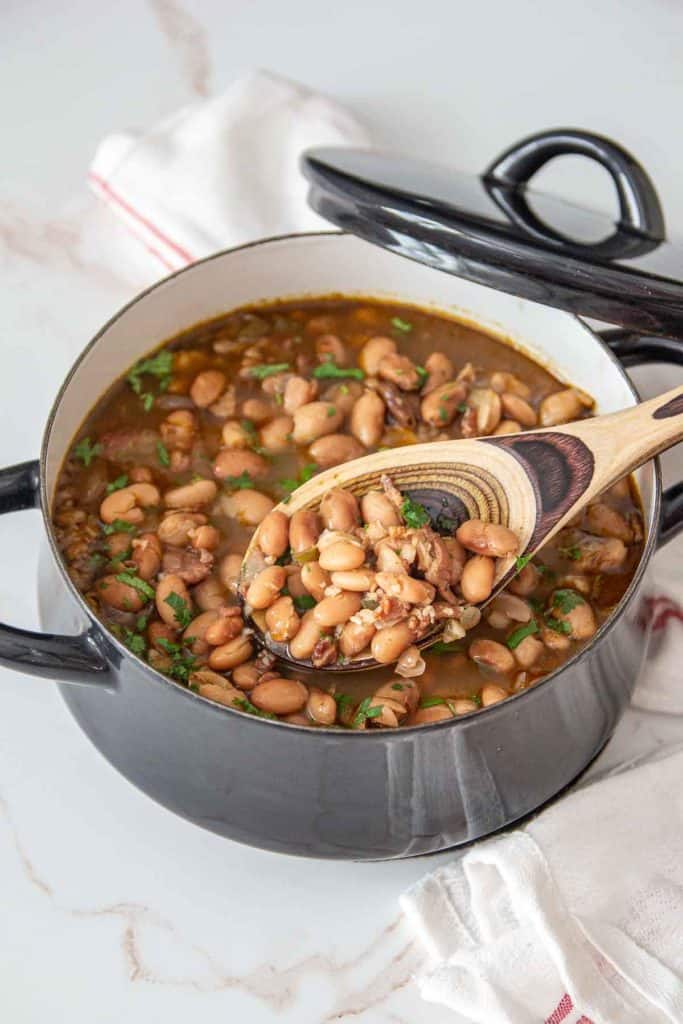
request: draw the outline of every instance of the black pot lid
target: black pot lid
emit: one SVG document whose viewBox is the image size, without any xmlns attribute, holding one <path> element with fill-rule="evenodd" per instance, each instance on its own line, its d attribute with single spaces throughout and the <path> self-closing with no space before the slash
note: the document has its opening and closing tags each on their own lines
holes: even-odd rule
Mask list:
<svg viewBox="0 0 683 1024">
<path fill-rule="evenodd" d="M 555 307 L 649 333 L 683 336 L 683 250 L 666 241 L 663 216 L 655 188 L 643 168 L 625 150 L 603 137 L 572 130 L 556 130 L 535 135 L 510 148 L 480 176 L 466 175 L 441 166 L 378 151 L 336 147 L 309 149 L 302 157 L 303 172 L 310 182 L 309 203 L 315 211 L 339 227 L 401 255 L 464 278 Z M 530 189 L 527 182 L 550 158 L 567 153 L 585 155 L 601 163 L 612 175 L 621 211 L 617 223 L 607 216 Z"/>
</svg>

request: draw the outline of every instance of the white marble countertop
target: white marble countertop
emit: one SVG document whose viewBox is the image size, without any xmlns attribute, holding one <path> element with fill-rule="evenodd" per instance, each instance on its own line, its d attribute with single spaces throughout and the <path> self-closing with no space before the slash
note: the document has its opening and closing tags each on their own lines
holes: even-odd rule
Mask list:
<svg viewBox="0 0 683 1024">
<path fill-rule="evenodd" d="M 673 232 L 683 235 L 683 193 L 679 187 L 683 142 L 674 128 L 683 97 L 683 68 L 678 51 L 683 15 L 678 4 L 657 0 L 646 7 L 628 0 L 539 5 L 533 0 L 472 5 L 456 0 L 328 5 L 305 0 L 200 0 L 183 8 L 174 0 L 121 0 L 115 5 L 7 0 L 0 13 L 0 71 L 4 140 L 0 181 L 1 348 L 0 465 L 36 457 L 47 410 L 65 371 L 98 325 L 146 281 L 126 265 L 110 269 L 101 239 L 102 213 L 84 189 L 84 172 L 98 139 L 111 129 L 147 124 L 190 98 L 222 87 L 250 66 L 268 67 L 338 96 L 369 124 L 378 140 L 476 170 L 526 131 L 567 123 L 613 134 L 642 158 L 658 185 Z M 371 1024 L 441 1023 L 454 1018 L 441 1008 L 421 1004 L 411 977 L 422 957 L 398 913 L 397 896 L 406 886 L 449 856 L 379 865 L 303 861 L 247 849 L 196 829 L 151 802 L 115 773 L 79 732 L 50 682 L 2 670 L 0 728 L 0 1016 L 13 1024 L 40 1024 L 49 1017 L 82 1024 L 241 1020 L 250 1023 L 356 1021 Z M 3 569 L 0 614 L 15 625 L 36 626 L 35 581 L 40 525 L 36 512 L 3 517 L 0 530 Z M 682 721 L 629 711 L 598 769 L 683 735 Z M 568 166 L 545 173 L 547 186 L 603 204 L 612 201 L 599 172 Z M 671 371 L 650 372 L 645 390 L 670 387 Z"/>
</svg>

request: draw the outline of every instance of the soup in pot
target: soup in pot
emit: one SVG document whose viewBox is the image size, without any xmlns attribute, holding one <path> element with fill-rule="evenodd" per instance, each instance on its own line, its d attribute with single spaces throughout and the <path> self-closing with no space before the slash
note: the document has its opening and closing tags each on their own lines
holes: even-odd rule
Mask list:
<svg viewBox="0 0 683 1024">
<path fill-rule="evenodd" d="M 100 399 L 87 418 L 59 474 L 53 509 L 54 532 L 71 578 L 97 617 L 132 653 L 200 696 L 253 715 L 314 727 L 369 729 L 425 724 L 476 712 L 535 685 L 585 645 L 625 594 L 644 547 L 642 515 L 632 480 L 624 479 L 594 502 L 530 561 L 519 559 L 516 578 L 481 612 L 476 608 L 491 552 L 453 523 L 436 520 L 386 480 L 383 491 L 360 503 L 344 491 L 332 492 L 295 541 L 291 524 L 272 510 L 315 473 L 377 450 L 420 442 L 494 435 L 569 422 L 593 414 L 590 396 L 561 382 L 521 352 L 469 325 L 435 312 L 376 300 L 329 297 L 241 309 L 185 331 L 139 362 Z M 311 669 L 298 673 L 280 666 L 274 654 L 257 646 L 237 592 L 242 555 L 255 529 L 271 588 L 259 597 L 259 623 L 294 652 L 304 650 Z M 325 667 L 389 648 L 393 664 L 362 672 L 327 673 Z M 443 631 L 432 647 L 418 651 L 420 611 L 428 604 Z M 363 550 L 338 566 L 329 552 L 331 539 Z M 344 617 L 328 612 L 332 605 L 345 607 Z M 479 591 L 471 578 L 478 558 Z"/>
</svg>

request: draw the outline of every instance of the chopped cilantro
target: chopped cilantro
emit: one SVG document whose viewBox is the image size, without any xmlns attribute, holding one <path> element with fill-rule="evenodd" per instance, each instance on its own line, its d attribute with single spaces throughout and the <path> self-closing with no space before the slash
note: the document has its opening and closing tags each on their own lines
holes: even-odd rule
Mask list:
<svg viewBox="0 0 683 1024">
<path fill-rule="evenodd" d="M 162 466 L 166 467 L 170 466 L 170 455 L 165 445 L 161 441 L 157 441 L 156 445 L 156 449 L 159 462 Z"/>
<path fill-rule="evenodd" d="M 155 591 L 153 587 L 145 581 L 141 579 L 132 572 L 123 572 L 116 575 L 116 580 L 135 589 L 147 600 L 152 600 L 155 595 Z"/>
<path fill-rule="evenodd" d="M 275 564 L 280 566 L 284 566 L 288 564 L 291 560 L 291 552 L 289 547 L 283 554 L 276 559 Z"/>
<path fill-rule="evenodd" d="M 429 375 L 427 370 L 421 365 L 416 365 L 415 369 L 418 375 L 420 382 L 420 387 L 424 384 L 427 379 Z"/>
<path fill-rule="evenodd" d="M 442 654 L 453 653 L 460 653 L 463 649 L 461 643 L 454 641 L 449 642 L 441 641 L 437 641 L 436 643 L 429 647 L 430 652 Z"/>
<path fill-rule="evenodd" d="M 358 368 L 351 368 L 337 367 L 332 361 L 326 361 L 313 369 L 312 376 L 317 379 L 348 378 L 363 380 L 365 375 L 362 369 Z"/>
<path fill-rule="evenodd" d="M 154 398 L 153 394 L 149 393 L 144 393 L 141 397 L 142 402 L 143 406 L 145 412 L 150 412 L 154 404 Z"/>
<path fill-rule="evenodd" d="M 467 403 L 463 402 L 460 402 L 456 407 L 457 411 L 462 414 L 466 413 L 468 409 Z"/>
<path fill-rule="evenodd" d="M 242 419 L 240 424 L 243 430 L 247 433 L 255 438 L 258 432 L 255 423 L 250 419 Z"/>
<path fill-rule="evenodd" d="M 452 700 L 441 696 L 434 696 L 432 697 L 428 697 L 421 700 L 418 706 L 421 709 L 429 708 L 443 705 L 447 706 L 451 713 L 454 717 L 456 713 Z"/>
<path fill-rule="evenodd" d="M 297 611 L 303 612 L 316 606 L 316 602 L 312 595 L 308 594 L 304 594 L 293 598 L 294 605 Z"/>
<path fill-rule="evenodd" d="M 585 603 L 584 598 L 574 590 L 568 589 L 558 589 L 553 593 L 552 603 L 553 607 L 566 614 L 570 612 L 578 606 Z"/>
<path fill-rule="evenodd" d="M 141 614 L 137 617 L 136 624 L 136 630 L 141 633 L 147 627 L 148 621 L 148 617 L 149 613 L 145 614 Z"/>
<path fill-rule="evenodd" d="M 344 384 L 343 384 L 339 386 L 339 394 L 344 395 L 350 394 L 349 393 L 349 389 L 348 385 Z"/>
<path fill-rule="evenodd" d="M 89 566 L 93 569 L 97 569 L 105 560 L 105 556 L 100 553 L 96 552 L 89 557 L 88 562 Z"/>
<path fill-rule="evenodd" d="M 545 622 L 548 628 L 558 633 L 567 635 L 571 634 L 571 626 L 567 621 L 559 620 L 550 615 L 546 615 Z"/>
<path fill-rule="evenodd" d="M 165 598 L 165 603 L 169 605 L 173 610 L 176 621 L 180 627 L 185 628 L 189 625 L 192 620 L 192 615 L 187 603 L 180 595 L 173 591 Z"/>
<path fill-rule="evenodd" d="M 391 688 L 394 690 L 399 691 L 403 691 L 404 687 L 404 684 L 398 683 L 393 683 Z"/>
<path fill-rule="evenodd" d="M 573 545 L 569 547 L 562 547 L 558 548 L 560 554 L 573 561 L 578 561 L 581 557 L 581 548 L 577 545 Z"/>
<path fill-rule="evenodd" d="M 144 637 L 128 629 L 124 629 L 123 634 L 123 642 L 131 652 L 140 657 L 146 653 L 147 645 Z"/>
<path fill-rule="evenodd" d="M 107 493 L 110 494 L 127 486 L 128 482 L 128 478 L 127 474 L 122 474 L 113 481 L 107 484 L 106 489 Z"/>
<path fill-rule="evenodd" d="M 105 535 L 110 535 L 117 532 L 133 533 L 136 532 L 137 528 L 134 524 L 122 519 L 115 519 L 112 523 L 103 525 L 102 530 Z"/>
<path fill-rule="evenodd" d="M 168 674 L 182 682 L 187 683 L 190 675 L 195 669 L 195 664 L 196 660 L 195 656 L 183 651 L 182 646 L 167 640 L 162 637 L 157 639 L 156 643 L 160 647 L 171 657 L 171 664 L 167 670 Z"/>
<path fill-rule="evenodd" d="M 128 382 L 133 391 L 140 396 L 145 411 L 149 413 L 154 403 L 154 395 L 149 392 L 142 392 L 142 383 L 141 378 L 145 375 L 155 376 L 160 381 L 160 390 L 166 391 L 170 383 L 173 364 L 173 355 L 170 351 L 164 350 L 149 358 L 138 361 L 127 376 Z"/>
<path fill-rule="evenodd" d="M 426 509 L 420 504 L 407 497 L 403 501 L 401 508 L 401 513 L 406 524 L 410 527 L 415 528 L 419 528 L 424 526 L 430 522 L 430 516 Z"/>
<path fill-rule="evenodd" d="M 438 411 L 438 416 L 439 420 L 443 423 L 447 422 L 449 415 L 448 411 L 444 404 L 440 404 Z"/>
<path fill-rule="evenodd" d="M 482 699 L 479 693 L 469 695 L 468 699 L 475 703 L 480 709 L 482 706 Z"/>
<path fill-rule="evenodd" d="M 523 556 L 517 556 L 515 563 L 515 567 L 517 571 L 521 571 L 529 562 L 532 556 L 533 555 L 525 555 Z"/>
<path fill-rule="evenodd" d="M 514 650 L 525 638 L 538 632 L 539 628 L 535 619 L 531 619 L 529 622 L 517 628 L 507 637 L 506 642 L 509 649 Z"/>
<path fill-rule="evenodd" d="M 355 704 L 354 699 L 351 695 L 343 693 L 335 693 L 333 696 L 337 706 L 339 716 L 341 717 Z"/>
<path fill-rule="evenodd" d="M 279 391 L 275 393 L 275 401 L 278 406 L 282 406 L 284 403 L 284 396 L 281 391 L 280 393 Z"/>
<path fill-rule="evenodd" d="M 262 364 L 250 367 L 248 371 L 248 376 L 256 379 L 263 380 L 269 377 L 288 370 L 291 365 L 287 362 L 282 363 L 270 364 Z"/>
<path fill-rule="evenodd" d="M 369 696 L 362 700 L 358 707 L 355 715 L 351 724 L 354 729 L 360 728 L 367 720 L 375 718 L 381 715 L 383 710 L 383 706 L 369 707 L 373 698 Z"/>
<path fill-rule="evenodd" d="M 365 609 L 373 610 L 378 607 L 379 603 L 376 598 L 368 597 L 364 597 L 361 601 L 361 607 Z"/>
<path fill-rule="evenodd" d="M 286 494 L 290 495 L 301 485 L 309 481 L 318 470 L 318 465 L 314 463 L 310 463 L 303 466 L 297 478 L 284 478 L 278 482 Z"/>
<path fill-rule="evenodd" d="M 244 471 L 238 476 L 228 476 L 223 479 L 223 484 L 230 490 L 252 489 L 254 483 L 249 473 Z"/>
<path fill-rule="evenodd" d="M 98 443 L 92 444 L 89 437 L 85 437 L 74 447 L 73 452 L 74 457 L 80 459 L 87 468 L 94 458 L 98 456 L 102 453 L 102 445 Z"/>
<path fill-rule="evenodd" d="M 413 325 L 410 323 L 397 316 L 391 319 L 391 325 L 396 329 L 404 333 L 408 333 L 413 330 Z"/>
<path fill-rule="evenodd" d="M 556 576 L 555 571 L 550 567 L 544 564 L 540 563 L 534 563 L 535 567 L 540 574 L 550 579 Z"/>
<path fill-rule="evenodd" d="M 543 601 L 536 597 L 528 597 L 527 600 L 530 605 L 535 612 L 539 615 L 543 610 Z"/>
<path fill-rule="evenodd" d="M 327 408 L 327 417 L 330 418 L 334 416 L 335 416 L 337 411 L 335 406 L 330 404 Z"/>
<path fill-rule="evenodd" d="M 234 705 L 232 705 L 247 713 L 259 717 L 273 720 L 277 720 L 277 715 L 270 712 L 264 711 L 258 708 L 245 697 L 235 700 Z"/>
</svg>

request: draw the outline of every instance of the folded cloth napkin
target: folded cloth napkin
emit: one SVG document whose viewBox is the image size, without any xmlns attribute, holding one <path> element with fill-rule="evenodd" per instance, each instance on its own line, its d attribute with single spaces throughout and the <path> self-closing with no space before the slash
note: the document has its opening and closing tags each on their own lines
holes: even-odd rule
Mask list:
<svg viewBox="0 0 683 1024">
<path fill-rule="evenodd" d="M 218 250 L 273 235 L 331 227 L 306 206 L 306 183 L 298 167 L 299 156 L 309 145 L 367 145 L 366 131 L 341 106 L 301 85 L 265 72 L 255 72 L 237 81 L 221 95 L 189 104 L 148 131 L 111 134 L 103 140 L 96 152 L 88 177 L 90 186 L 126 224 L 162 269 L 176 270 Z"/>
<path fill-rule="evenodd" d="M 418 980 L 424 999 L 446 1005 L 476 1024 L 651 1024 L 683 1021 L 683 752 L 679 751 L 579 790 L 548 809 L 523 830 L 479 844 L 462 857 L 419 882 L 402 897 L 402 905 L 433 957 L 430 968 Z"/>
</svg>

